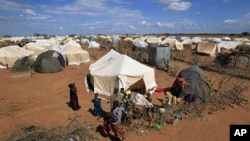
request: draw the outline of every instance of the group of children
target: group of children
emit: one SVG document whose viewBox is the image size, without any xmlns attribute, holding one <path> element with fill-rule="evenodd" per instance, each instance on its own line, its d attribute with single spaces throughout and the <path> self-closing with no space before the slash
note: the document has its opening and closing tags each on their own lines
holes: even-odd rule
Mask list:
<svg viewBox="0 0 250 141">
<path fill-rule="evenodd" d="M 122 130 L 121 124 L 123 115 L 123 113 L 127 113 L 129 110 L 131 105 L 131 101 L 129 100 L 131 95 L 131 93 L 130 91 L 126 91 L 126 93 L 122 87 L 120 91 L 115 90 L 114 94 L 112 95 L 110 99 L 111 101 L 111 111 L 109 112 L 104 112 L 102 107 L 101 104 L 102 99 L 98 96 L 100 95 L 96 93 L 94 96 L 94 98 L 91 102 L 93 103 L 94 108 L 93 112 L 94 116 L 101 117 L 103 117 L 103 126 L 104 132 L 106 135 L 110 135 L 110 131 L 112 130 L 114 132 L 115 136 L 119 138 L 121 140 L 125 140 L 125 138 L 124 134 Z"/>
</svg>

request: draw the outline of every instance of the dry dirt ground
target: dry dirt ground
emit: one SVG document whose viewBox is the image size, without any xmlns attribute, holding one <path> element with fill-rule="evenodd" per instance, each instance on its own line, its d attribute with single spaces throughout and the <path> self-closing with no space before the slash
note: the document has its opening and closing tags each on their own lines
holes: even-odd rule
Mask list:
<svg viewBox="0 0 250 141">
<path fill-rule="evenodd" d="M 87 122 L 97 126 L 102 125 L 102 119 L 95 118 L 89 111 L 89 109 L 94 107 L 91 102 L 93 95 L 86 92 L 84 78 L 89 71 L 88 68 L 91 63 L 107 52 L 106 50 L 98 51 L 89 52 L 97 57 L 86 64 L 80 64 L 79 70 L 76 66 L 67 66 L 62 72 L 50 74 L 36 73 L 31 76 L 31 72 L 25 72 L 13 73 L 3 69 L 0 70 L 0 140 L 2 140 L 12 132 L 26 125 L 41 125 L 49 128 L 61 125 L 64 126 L 68 125 L 70 122 L 69 118 L 77 117 L 78 122 Z M 169 124 L 164 125 L 163 129 L 159 131 L 155 130 L 150 130 L 151 133 L 139 135 L 135 133 L 128 132 L 126 140 L 131 141 L 166 141 L 184 141 L 229 141 L 229 128 L 231 124 L 250 124 L 250 105 L 247 101 L 244 105 L 232 107 L 226 106 L 225 108 L 199 118 L 187 120 L 183 120 L 179 122 L 174 126 Z M 249 80 L 234 78 L 227 75 L 210 72 L 204 70 L 205 75 L 210 76 L 215 88 L 217 90 L 222 78 L 231 78 L 222 85 L 229 87 L 240 84 L 245 87 L 250 86 Z M 82 108 L 78 111 L 74 111 L 66 104 L 69 100 L 69 89 L 67 85 L 73 82 L 75 82 L 78 89 L 79 102 Z M 175 79 L 176 78 L 161 70 L 155 70 L 156 80 L 159 87 L 170 87 Z M 155 93 L 153 96 L 153 102 L 158 103 L 157 98 L 162 98 L 163 94 Z M 241 93 L 247 97 L 245 98 L 249 101 L 250 97 L 249 95 L 250 89 L 246 89 Z M 109 108 L 109 104 L 103 100 L 101 104 L 106 112 Z M 181 69 L 190 65 L 181 62 L 177 62 Z M 102 141 L 107 141 L 111 139 L 100 136 L 99 139 Z"/>
</svg>

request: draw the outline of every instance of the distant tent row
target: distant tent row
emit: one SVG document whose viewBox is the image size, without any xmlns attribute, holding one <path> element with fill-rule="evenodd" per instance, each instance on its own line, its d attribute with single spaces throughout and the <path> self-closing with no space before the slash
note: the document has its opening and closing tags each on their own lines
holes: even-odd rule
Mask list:
<svg viewBox="0 0 250 141">
<path fill-rule="evenodd" d="M 224 51 L 227 50 L 227 51 L 231 50 L 235 50 L 236 48 L 237 47 L 242 44 L 242 42 L 230 41 L 222 41 L 218 43 L 212 42 L 206 42 L 202 41 L 204 42 L 199 42 L 197 45 L 196 49 L 197 53 L 205 54 L 210 56 L 215 57 L 216 55 L 224 50 Z"/>
<path fill-rule="evenodd" d="M 28 43 L 22 47 L 18 46 L 9 46 L 0 48 L 0 68 L 13 67 L 16 61 L 25 57 L 27 57 L 35 61 L 35 63 L 34 68 L 36 72 L 48 73 L 61 71 L 66 65 L 79 65 L 82 63 L 88 62 L 89 60 L 89 54 L 86 50 L 82 49 L 80 44 L 72 40 L 68 40 L 64 45 L 56 45 L 51 48 L 53 49 L 48 49 L 40 46 L 36 42 L 32 42 Z M 42 41 L 41 40 L 40 44 L 46 42 Z"/>
</svg>

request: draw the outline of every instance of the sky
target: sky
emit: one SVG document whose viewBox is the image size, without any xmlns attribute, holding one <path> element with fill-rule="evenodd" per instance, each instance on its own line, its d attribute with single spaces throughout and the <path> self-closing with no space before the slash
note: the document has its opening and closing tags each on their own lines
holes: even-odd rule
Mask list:
<svg viewBox="0 0 250 141">
<path fill-rule="evenodd" d="M 0 0 L 0 36 L 8 35 L 13 36 L 28 36 L 36 34 L 34 33 L 52 35 L 67 35 L 74 34 L 78 35 L 89 34 L 106 34 L 110 35 L 119 34 L 154 34 L 173 33 L 177 34 L 181 33 L 185 34 L 206 33 L 219 34 L 217 33 L 228 34 L 240 34 L 243 32 L 250 32 L 250 0 Z"/>
</svg>

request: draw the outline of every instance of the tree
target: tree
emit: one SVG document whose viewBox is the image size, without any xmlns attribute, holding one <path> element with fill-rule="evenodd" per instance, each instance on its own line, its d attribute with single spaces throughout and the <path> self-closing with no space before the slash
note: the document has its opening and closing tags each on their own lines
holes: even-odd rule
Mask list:
<svg viewBox="0 0 250 141">
<path fill-rule="evenodd" d="M 246 36 L 250 35 L 249 32 L 242 32 L 243 37 L 244 36 Z"/>
</svg>

